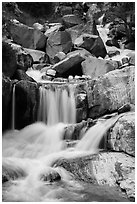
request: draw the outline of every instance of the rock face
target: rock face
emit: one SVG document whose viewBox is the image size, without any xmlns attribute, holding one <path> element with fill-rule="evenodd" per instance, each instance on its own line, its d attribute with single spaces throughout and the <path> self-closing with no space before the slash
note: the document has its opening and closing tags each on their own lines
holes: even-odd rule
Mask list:
<svg viewBox="0 0 137 204">
<path fill-rule="evenodd" d="M 46 42 L 46 36 L 40 31 L 31 27 L 25 26 L 27 25 L 22 24 L 19 22 L 12 22 L 9 28 L 9 31 L 14 42 L 20 45 L 21 45 L 26 48 L 35 49 L 41 50 L 45 48 Z"/>
<path fill-rule="evenodd" d="M 7 76 L 12 77 L 14 73 L 17 68 L 17 64 L 16 57 L 15 53 L 11 46 L 12 45 L 7 44 L 9 43 L 3 42 L 2 43 L 2 72 Z"/>
<path fill-rule="evenodd" d="M 19 45 L 12 43 L 3 42 L 3 52 L 2 56 L 3 60 L 2 62 L 3 64 L 2 69 L 3 67 L 3 73 L 7 76 L 12 77 L 17 69 L 21 69 L 25 71 L 30 67 L 31 67 L 33 63 L 33 59 L 31 55 L 26 51 L 25 50 L 24 48 Z"/>
<path fill-rule="evenodd" d="M 11 46 L 14 52 L 15 52 L 16 58 L 17 68 L 21 69 L 25 71 L 33 65 L 33 59 L 29 52 L 19 45 L 12 43 L 11 42 Z"/>
<path fill-rule="evenodd" d="M 89 81 L 87 89 L 88 106 L 89 110 L 89 117 L 93 118 L 102 115 L 106 113 L 110 113 L 116 110 L 125 104 L 129 103 L 134 104 L 135 102 L 135 81 L 134 83 L 135 77 L 135 67 L 131 66 L 127 67 L 120 70 L 115 70 L 108 73 L 103 76 L 97 78 L 93 80 Z"/>
<path fill-rule="evenodd" d="M 82 61 L 86 59 L 86 57 L 87 57 L 91 54 L 88 51 L 84 50 L 78 50 L 71 52 L 67 54 L 67 56 L 63 60 L 59 62 L 54 65 L 53 64 L 53 69 L 57 71 L 57 73 L 62 74 L 66 72 L 72 68 L 76 65 L 82 64 L 81 63 Z"/>
<path fill-rule="evenodd" d="M 121 189 L 126 191 L 128 198 L 132 198 L 135 197 L 135 160 L 134 158 L 123 153 L 101 152 L 102 153 L 92 155 L 90 156 L 85 156 L 77 158 L 71 159 L 63 159 L 56 161 L 55 166 L 60 166 L 64 168 L 73 174 L 75 179 L 76 179 L 92 183 L 93 184 L 116 186 L 118 185 Z"/>
<path fill-rule="evenodd" d="M 3 74 L 2 83 L 2 130 L 5 130 L 11 127 L 11 109 L 12 93 L 12 82 L 7 76 L 6 78 Z"/>
<path fill-rule="evenodd" d="M 12 78 L 12 79 L 16 79 L 20 81 L 20 80 L 24 80 L 32 82 L 36 82 L 33 78 L 29 77 L 24 70 L 18 69 L 17 69 L 14 74 Z"/>
<path fill-rule="evenodd" d="M 102 40 L 99 36 L 95 35 L 85 34 L 83 34 L 79 36 L 74 42 L 75 47 L 81 47 L 87 50 L 91 53 L 97 57 L 99 57 L 99 56 L 103 58 L 105 57 L 107 53 L 106 49 Z"/>
<path fill-rule="evenodd" d="M 116 62 L 111 60 L 111 61 L 100 59 L 99 59 L 95 57 L 89 56 L 86 60 L 82 62 L 82 70 L 84 75 L 87 75 L 91 76 L 92 80 L 95 77 L 97 77 L 107 73 L 108 72 L 113 71 L 111 70 L 115 70 L 115 66 L 116 68 L 115 63 L 117 66 L 117 63 Z"/>
<path fill-rule="evenodd" d="M 77 16 L 73 14 L 69 15 L 66 15 L 62 17 L 62 24 L 67 28 L 72 27 L 76 25 L 80 25 L 78 24 L 82 23 L 81 19 Z"/>
<path fill-rule="evenodd" d="M 55 55 L 59 52 L 64 52 L 65 54 L 69 52 L 70 50 L 71 52 L 72 46 L 72 42 L 70 34 L 66 31 L 56 31 L 58 32 L 53 32 L 49 37 L 47 41 L 46 52 L 49 57 L 51 63 L 54 63 L 54 59 Z"/>
<path fill-rule="evenodd" d="M 129 154 L 130 155 L 135 156 L 135 113 L 133 112 L 128 112 L 130 113 L 126 113 L 123 117 L 120 118 L 113 128 L 109 134 L 108 139 L 108 148 L 117 151 L 121 151 Z"/>
<path fill-rule="evenodd" d="M 35 83 L 27 81 L 22 80 L 17 83 L 15 89 L 15 105 L 16 109 L 15 114 L 15 128 L 20 129 L 36 121 L 37 121 L 37 114 L 39 98 L 39 92 L 38 85 Z"/>
</svg>

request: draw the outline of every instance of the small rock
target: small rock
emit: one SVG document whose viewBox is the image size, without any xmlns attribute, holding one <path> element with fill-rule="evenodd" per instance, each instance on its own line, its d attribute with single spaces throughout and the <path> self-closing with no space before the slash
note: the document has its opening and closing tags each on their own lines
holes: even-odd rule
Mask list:
<svg viewBox="0 0 137 204">
<path fill-rule="evenodd" d="M 66 57 L 66 54 L 63 52 L 59 52 L 55 55 L 54 59 L 54 62 L 57 63 L 62 60 Z"/>
</svg>

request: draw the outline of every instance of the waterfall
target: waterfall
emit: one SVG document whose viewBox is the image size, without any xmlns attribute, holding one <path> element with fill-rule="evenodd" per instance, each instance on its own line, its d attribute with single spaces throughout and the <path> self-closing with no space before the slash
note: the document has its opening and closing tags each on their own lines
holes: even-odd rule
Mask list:
<svg viewBox="0 0 137 204">
<path fill-rule="evenodd" d="M 42 121 L 49 125 L 53 125 L 59 123 L 59 122 L 68 123 L 75 123 L 76 121 L 76 107 L 74 95 L 74 87 L 71 85 L 70 85 L 66 88 L 65 88 L 61 86 L 56 87 L 45 88 L 44 86 L 40 86 L 39 90 L 40 92 L 40 99 L 38 113 L 38 121 Z"/>
<path fill-rule="evenodd" d="M 65 158 L 67 159 L 81 157 L 94 153 L 98 152 L 99 143 L 105 133 L 112 127 L 122 114 L 108 119 L 103 119 L 97 122 L 97 124 L 92 127 L 87 131 L 83 137 L 73 149 L 67 148 L 64 138 L 66 124 L 60 123 L 53 125 L 47 125 L 41 122 L 37 122 L 26 127 L 21 130 L 16 132 L 11 131 L 4 134 L 2 142 L 3 154 L 3 176 L 7 177 L 12 181 L 3 183 L 5 184 L 8 183 L 10 184 L 3 187 L 3 199 L 10 202 L 17 201 L 30 201 L 34 202 L 39 201 L 63 201 L 67 195 L 73 195 L 73 200 L 77 195 L 79 199 L 80 194 L 73 193 L 77 188 L 84 189 L 74 180 L 73 180 L 71 175 L 62 168 L 53 167 L 53 165 L 58 159 Z M 61 96 L 50 90 L 46 93 L 46 89 L 41 88 L 41 99 L 45 93 L 56 101 L 59 106 L 58 98 Z M 57 181 L 52 183 L 52 186 L 46 181 L 40 179 L 42 175 L 49 178 L 53 176 L 54 177 L 59 174 L 61 178 L 61 184 Z M 74 94 L 68 96 L 67 92 L 65 90 L 62 95 L 63 99 L 68 97 L 70 106 L 75 102 L 71 98 Z M 63 200 L 59 200 L 60 195 Z M 67 103 L 66 99 L 63 103 Z M 63 191 L 62 195 L 59 193 Z M 49 99 L 47 96 L 46 101 Z M 46 109 L 47 113 L 49 111 Z M 56 190 L 59 189 L 59 192 Z M 52 104 L 48 104 L 49 106 Z M 64 113 L 69 115 L 68 113 Z"/>
<path fill-rule="evenodd" d="M 96 122 L 98 123 L 92 127 L 85 133 L 84 137 L 80 140 L 78 144 L 76 145 L 75 150 L 87 151 L 91 151 L 96 150 L 99 148 L 99 144 L 101 140 L 105 134 L 116 122 L 121 116 L 122 115 L 118 115 L 116 116 L 106 120 L 104 119 L 100 121 Z"/>
<path fill-rule="evenodd" d="M 12 117 L 11 124 L 12 122 L 11 127 L 13 131 L 15 128 L 15 83 L 13 86 L 12 99 Z"/>
</svg>

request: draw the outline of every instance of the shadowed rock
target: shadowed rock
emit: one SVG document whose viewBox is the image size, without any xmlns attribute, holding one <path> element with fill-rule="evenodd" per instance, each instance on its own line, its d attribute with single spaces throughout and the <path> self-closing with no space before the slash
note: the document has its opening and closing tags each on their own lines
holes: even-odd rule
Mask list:
<svg viewBox="0 0 137 204">
<path fill-rule="evenodd" d="M 21 45 L 26 48 L 35 49 L 36 49 L 40 50 L 45 48 L 46 42 L 46 37 L 42 32 L 31 27 L 29 27 L 23 24 L 18 21 L 18 22 L 13 21 L 10 25 L 9 27 L 9 31 L 14 42 Z"/>
</svg>

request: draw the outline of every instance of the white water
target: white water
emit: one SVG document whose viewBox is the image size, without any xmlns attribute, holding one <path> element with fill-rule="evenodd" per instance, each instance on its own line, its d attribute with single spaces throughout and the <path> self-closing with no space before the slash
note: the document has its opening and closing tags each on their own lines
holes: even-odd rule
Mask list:
<svg viewBox="0 0 137 204">
<path fill-rule="evenodd" d="M 74 181 L 71 175 L 63 169 L 61 167 L 55 168 L 52 167 L 53 163 L 62 158 L 66 158 L 68 159 L 72 158 L 81 157 L 98 152 L 98 146 L 101 139 L 108 129 L 117 121 L 120 116 L 117 116 L 107 120 L 103 120 L 99 122 L 94 126 L 90 128 L 84 136 L 73 149 L 67 149 L 66 142 L 63 140 L 64 132 L 66 125 L 62 123 L 52 126 L 48 126 L 43 123 L 38 122 L 34 124 L 28 126 L 19 131 L 11 131 L 7 133 L 3 136 L 3 166 L 9 173 L 20 175 L 25 175 L 25 177 L 23 178 L 16 179 L 7 185 L 3 191 L 4 200 L 9 201 L 47 201 L 62 201 L 66 198 L 63 195 L 60 197 L 62 191 L 64 191 L 64 187 L 62 185 L 67 185 L 66 189 L 69 188 L 67 191 L 72 193 L 70 196 L 79 196 L 76 194 L 73 195 L 74 188 L 80 189 L 84 189 L 78 182 Z M 61 178 L 60 182 L 54 182 L 52 185 L 48 182 L 40 180 L 40 175 L 47 175 L 56 173 L 57 172 L 60 174 Z M 59 183 L 63 182 L 62 184 Z"/>
<path fill-rule="evenodd" d="M 11 119 L 12 124 L 11 127 L 13 131 L 15 128 L 15 83 L 13 86 L 12 100 L 12 121 Z"/>
<path fill-rule="evenodd" d="M 76 123 L 76 107 L 74 95 L 74 87 L 70 85 L 68 86 L 68 90 L 63 88 L 64 87 L 58 86 L 59 87 L 54 86 L 54 91 L 52 87 L 48 89 L 47 89 L 43 86 L 42 85 L 39 89 L 40 93 L 40 99 L 38 113 L 38 121 L 42 121 L 49 125 L 53 125 L 59 123 L 59 122 L 68 123 Z"/>
</svg>

